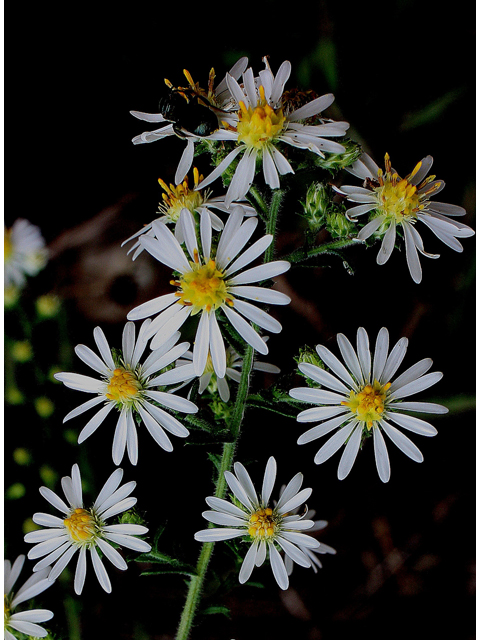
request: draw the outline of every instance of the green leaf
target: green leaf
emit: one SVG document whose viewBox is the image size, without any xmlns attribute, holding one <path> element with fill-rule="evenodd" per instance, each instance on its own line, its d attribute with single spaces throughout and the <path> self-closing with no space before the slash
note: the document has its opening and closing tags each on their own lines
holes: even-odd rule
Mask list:
<svg viewBox="0 0 480 640">
<path fill-rule="evenodd" d="M 228 607 L 219 605 L 215 605 L 207 607 L 199 612 L 202 615 L 221 614 L 225 616 L 230 619 L 231 617 L 230 609 Z"/>
</svg>

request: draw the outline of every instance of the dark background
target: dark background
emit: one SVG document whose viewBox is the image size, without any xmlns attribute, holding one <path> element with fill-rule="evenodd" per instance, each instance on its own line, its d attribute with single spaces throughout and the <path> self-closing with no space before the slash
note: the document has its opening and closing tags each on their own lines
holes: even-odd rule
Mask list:
<svg viewBox="0 0 480 640">
<path fill-rule="evenodd" d="M 400 176 L 409 173 L 420 159 L 431 153 L 435 160 L 433 171 L 448 184 L 438 200 L 463 205 L 469 214 L 460 220 L 474 227 L 475 40 L 473 3 L 460 3 L 443 12 L 425 1 L 399 0 L 388 3 L 321 2 L 282 6 L 267 0 L 260 5 L 218 4 L 176 5 L 87 3 L 71 9 L 59 4 L 38 5 L 8 20 L 6 118 L 6 223 L 22 216 L 39 225 L 51 249 L 51 262 L 25 293 L 27 306 L 36 295 L 52 290 L 64 298 L 64 338 L 55 331 L 38 339 L 38 359 L 55 353 L 61 366 L 87 374 L 71 352 L 77 342 L 93 346 L 92 329 L 100 323 L 112 345 L 118 343 L 128 309 L 162 291 L 166 274 L 145 255 L 133 264 L 118 244 L 154 217 L 161 192 L 156 178 L 172 181 L 183 146 L 177 138 L 135 147 L 130 139 L 150 127 L 129 115 L 130 110 L 153 111 L 165 78 L 182 85 L 184 67 L 203 85 L 213 65 L 218 81 L 240 55 L 247 55 L 255 72 L 262 68 L 261 58 L 268 53 L 274 73 L 284 59 L 292 61 L 293 74 L 287 86 L 336 94 L 332 117 L 351 122 L 350 134 L 381 164 L 387 150 Z M 292 306 L 273 311 L 285 327 L 282 335 L 270 338 L 270 360 L 289 373 L 299 346 L 323 343 L 335 350 L 334 334 L 344 332 L 353 342 L 357 326 L 365 326 L 372 340 L 381 326 L 389 327 L 392 343 L 405 334 L 411 340 L 404 367 L 429 356 L 445 378 L 420 398 L 449 404 L 451 415 L 432 419 L 440 434 L 432 440 L 413 435 L 426 460 L 418 466 L 390 445 L 392 480 L 384 486 L 376 475 L 372 447 L 365 447 L 346 481 L 336 480 L 337 456 L 318 468 L 313 463 L 316 445 L 294 446 L 303 428 L 293 421 L 253 411 L 247 412 L 237 458 L 248 463 L 253 478 L 259 485 L 268 456 L 277 456 L 280 485 L 301 469 L 314 491 L 309 506 L 330 523 L 319 538 L 337 549 L 337 556 L 326 556 L 319 575 L 296 566 L 288 593 L 280 593 L 267 565 L 252 575 L 267 588 L 240 587 L 208 603 L 230 606 L 232 619 L 219 615 L 201 618 L 192 638 L 244 640 L 252 635 L 337 640 L 361 633 L 371 638 L 474 637 L 474 348 L 474 239 L 464 239 L 465 253 L 456 254 L 422 228 L 426 251 L 442 253 L 439 261 L 422 260 L 424 279 L 418 286 L 409 278 L 404 254 L 396 253 L 383 268 L 375 264 L 377 248 L 346 253 L 356 275 L 350 276 L 334 258 L 322 268 L 292 270 L 278 284 L 292 296 Z M 47 390 L 57 406 L 51 419 L 41 422 L 29 404 L 6 409 L 5 452 L 6 487 L 21 481 L 27 489 L 24 497 L 6 502 L 6 556 L 26 553 L 22 529 L 25 519 L 47 506 L 37 491 L 40 465 L 47 465 L 59 475 L 53 489 L 60 492 L 59 478 L 80 462 L 91 500 L 112 470 L 113 418 L 82 446 L 67 443 L 61 418 L 84 399 L 76 393 L 54 385 Z M 140 577 L 140 567 L 132 562 L 126 575 L 109 567 L 114 593 L 105 595 L 96 582 L 90 565 L 84 595 L 77 599 L 68 576 L 36 600 L 56 613 L 50 628 L 60 637 L 74 639 L 121 638 L 166 640 L 174 635 L 186 591 L 181 577 Z M 212 492 L 211 471 L 205 448 L 177 442 L 171 455 L 159 450 L 141 431 L 139 465 L 135 470 L 124 460 L 125 478 L 137 480 L 138 508 L 153 531 L 167 520 L 164 549 L 194 563 L 198 550 L 192 534 L 203 526 L 204 497 Z M 278 256 L 302 244 L 299 208 L 290 203 L 281 214 Z M 20 467 L 10 455 L 19 446 L 31 450 L 32 464 Z M 211 568 L 229 565 L 218 544 Z M 78 433 L 86 421 L 79 417 L 66 426 Z M 6 328 L 14 337 L 18 328 L 6 316 Z M 259 375 L 253 379 L 254 389 L 263 386 Z"/>
</svg>

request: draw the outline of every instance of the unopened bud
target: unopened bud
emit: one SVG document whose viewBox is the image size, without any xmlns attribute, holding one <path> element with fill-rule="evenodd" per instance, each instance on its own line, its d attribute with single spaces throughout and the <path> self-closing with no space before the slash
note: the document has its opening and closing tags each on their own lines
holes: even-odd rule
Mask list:
<svg viewBox="0 0 480 640">
<path fill-rule="evenodd" d="M 350 166 L 356 161 L 363 151 L 359 144 L 349 139 L 341 140 L 341 145 L 345 147 L 345 152 L 336 154 L 332 152 L 325 157 L 317 156 L 315 162 L 316 165 L 333 173 Z"/>
</svg>

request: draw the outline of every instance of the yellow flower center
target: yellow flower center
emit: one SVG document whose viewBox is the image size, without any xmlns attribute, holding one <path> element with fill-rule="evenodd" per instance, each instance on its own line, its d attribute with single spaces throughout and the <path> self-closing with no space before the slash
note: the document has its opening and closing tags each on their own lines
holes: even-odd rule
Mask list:
<svg viewBox="0 0 480 640">
<path fill-rule="evenodd" d="M 261 149 L 268 144 L 280 134 L 283 129 L 285 117 L 281 108 L 275 110 L 266 103 L 263 85 L 259 87 L 260 96 L 260 100 L 255 108 L 251 107 L 247 108 L 244 102 L 240 102 L 240 110 L 238 114 L 239 121 L 237 126 L 238 142 L 242 142 L 249 148 Z"/>
<path fill-rule="evenodd" d="M 198 257 L 196 255 L 196 261 L 191 263 L 192 270 L 186 273 L 178 281 L 170 281 L 180 289 L 176 294 L 181 304 L 193 307 L 192 314 L 205 310 L 209 311 L 218 309 L 223 303 L 233 304 L 228 292 L 224 277 L 224 273 L 218 269 L 214 259 L 210 259 L 207 264 L 203 265 L 198 261 Z"/>
<path fill-rule="evenodd" d="M 273 537 L 276 529 L 276 522 L 273 516 L 273 510 L 269 507 L 264 509 L 259 509 L 250 517 L 248 533 L 253 538 L 259 538 L 264 539 Z"/>
<path fill-rule="evenodd" d="M 362 390 L 357 393 L 350 391 L 350 397 L 348 401 L 342 401 L 341 404 L 349 407 L 358 420 L 366 423 L 368 429 L 371 429 L 374 421 L 379 421 L 383 414 L 385 407 L 386 394 L 391 385 L 390 381 L 382 386 L 376 379 L 373 384 L 368 384 L 364 386 Z"/>
<path fill-rule="evenodd" d="M 12 255 L 13 251 L 13 244 L 11 240 L 11 231 L 6 229 L 5 228 L 4 235 L 4 263 L 5 263 L 9 261 Z"/>
<path fill-rule="evenodd" d="M 160 178 L 157 180 L 165 192 L 162 195 L 163 202 L 159 206 L 160 211 L 172 222 L 177 222 L 182 209 L 186 208 L 193 213 L 203 203 L 204 199 L 200 191 L 196 191 L 188 187 L 188 177 L 185 177 L 182 183 L 176 186 L 171 184 L 169 186 Z M 196 188 L 203 178 L 195 166 L 194 171 L 194 184 Z"/>
<path fill-rule="evenodd" d="M 384 174 L 379 168 L 378 175 L 378 186 L 374 188 L 377 197 L 378 207 L 389 219 L 395 219 L 395 223 L 399 223 L 405 218 L 416 218 L 418 211 L 422 210 L 425 206 L 420 203 L 420 199 L 417 186 L 410 183 L 409 179 L 417 173 L 421 166 L 421 162 L 419 162 L 411 174 L 405 178 L 400 178 L 398 174 L 393 171 L 388 152 L 385 156 L 385 163 L 386 171 Z M 426 182 L 434 179 L 433 175 L 420 185 L 423 186 Z"/>
<path fill-rule="evenodd" d="M 94 539 L 96 529 L 94 517 L 89 512 L 82 508 L 77 508 L 63 522 L 71 538 L 75 542 L 88 542 Z"/>
<path fill-rule="evenodd" d="M 113 373 L 111 377 L 105 394 L 108 399 L 117 402 L 127 402 L 137 397 L 139 392 L 142 388 L 142 386 L 134 372 L 128 370 L 123 367 L 118 367 Z"/>
</svg>

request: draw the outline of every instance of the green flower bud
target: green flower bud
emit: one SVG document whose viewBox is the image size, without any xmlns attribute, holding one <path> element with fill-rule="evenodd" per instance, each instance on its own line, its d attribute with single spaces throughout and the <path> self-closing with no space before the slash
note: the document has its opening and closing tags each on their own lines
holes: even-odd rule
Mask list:
<svg viewBox="0 0 480 640">
<path fill-rule="evenodd" d="M 337 154 L 333 153 L 329 154 L 324 158 L 317 156 L 315 162 L 316 165 L 333 173 L 350 166 L 356 161 L 363 151 L 359 144 L 347 138 L 347 139 L 339 141 L 345 148 L 345 152 Z"/>
<path fill-rule="evenodd" d="M 144 525 L 145 521 L 140 515 L 133 510 L 128 511 L 123 513 L 119 516 L 118 521 L 119 524 L 133 524 Z"/>
<path fill-rule="evenodd" d="M 308 189 L 305 202 L 303 203 L 303 212 L 302 216 L 307 220 L 310 230 L 316 234 L 324 224 L 327 211 L 331 203 L 331 189 L 322 183 L 317 182 L 313 182 Z"/>
<path fill-rule="evenodd" d="M 357 227 L 352 221 L 348 220 L 344 212 L 335 206 L 326 216 L 325 226 L 329 233 L 334 237 L 346 237 L 357 234 Z"/>
</svg>

